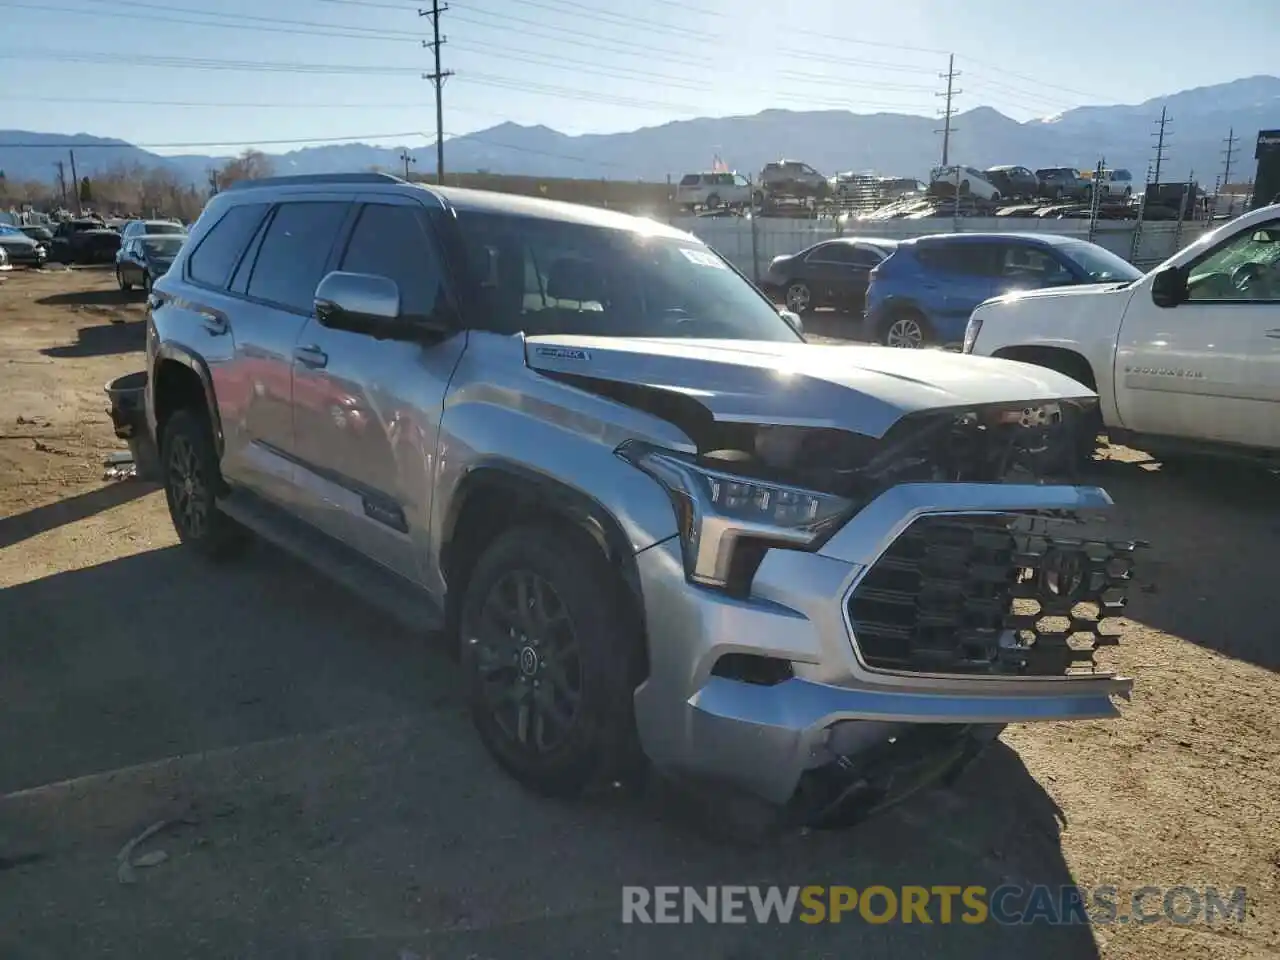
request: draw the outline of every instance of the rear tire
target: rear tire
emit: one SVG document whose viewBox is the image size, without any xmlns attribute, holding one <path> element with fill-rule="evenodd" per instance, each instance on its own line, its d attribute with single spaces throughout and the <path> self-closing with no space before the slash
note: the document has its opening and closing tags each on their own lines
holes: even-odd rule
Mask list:
<svg viewBox="0 0 1280 960">
<path fill-rule="evenodd" d="M 217 509 L 216 501 L 224 486 L 216 447 L 208 418 L 197 411 L 181 409 L 171 414 L 164 425 L 160 447 L 162 476 L 171 518 L 180 541 L 187 547 L 212 560 L 226 560 L 240 555 L 250 542 L 248 531 Z"/>
<path fill-rule="evenodd" d="M 518 781 L 539 794 L 571 798 L 591 786 L 629 778 L 643 768 L 632 706 L 635 689 L 642 680 L 643 641 L 621 585 L 593 542 L 572 528 L 541 524 L 510 529 L 485 549 L 466 584 L 459 619 L 462 653 L 469 689 L 472 718 L 482 742 L 499 765 Z"/>
<path fill-rule="evenodd" d="M 812 291 L 804 281 L 792 281 L 785 284 L 784 303 L 787 309 L 798 315 L 802 316 L 813 308 L 813 302 Z"/>
<path fill-rule="evenodd" d="M 883 324 L 879 333 L 879 342 L 888 348 L 919 349 L 932 343 L 935 338 L 931 327 L 924 315 L 914 308 L 900 308 L 892 313 Z"/>
<path fill-rule="evenodd" d="M 119 289 L 124 292 L 128 292 L 132 290 L 133 284 L 125 281 L 118 266 L 115 271 L 116 275 L 116 279 Z"/>
</svg>

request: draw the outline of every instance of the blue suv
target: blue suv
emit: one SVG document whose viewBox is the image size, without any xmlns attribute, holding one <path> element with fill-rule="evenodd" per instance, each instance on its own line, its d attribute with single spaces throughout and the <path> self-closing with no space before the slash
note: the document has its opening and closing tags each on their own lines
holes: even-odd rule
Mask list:
<svg viewBox="0 0 1280 960">
<path fill-rule="evenodd" d="M 920 237 L 899 243 L 892 254 L 871 271 L 864 315 L 864 339 L 894 347 L 915 348 L 933 344 L 949 345 L 961 343 L 970 313 L 985 300 L 1015 291 L 1067 285 L 1131 282 L 1142 274 L 1124 259 L 1093 243 L 1074 238 L 1044 234 L 963 233 Z"/>
</svg>

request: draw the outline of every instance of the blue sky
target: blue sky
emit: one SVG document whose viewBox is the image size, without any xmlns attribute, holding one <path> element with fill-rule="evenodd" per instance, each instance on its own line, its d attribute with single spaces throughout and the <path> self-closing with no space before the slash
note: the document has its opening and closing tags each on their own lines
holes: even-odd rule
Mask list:
<svg viewBox="0 0 1280 960">
<path fill-rule="evenodd" d="M 456 135 L 508 121 L 547 125 L 569 133 L 618 131 L 695 116 L 746 114 L 770 107 L 935 113 L 949 51 L 957 56 L 959 109 L 988 104 L 1017 119 L 1048 115 L 1085 103 L 1139 102 L 1168 92 L 1279 70 L 1280 4 L 1277 0 L 1130 0 L 1124 3 L 1009 4 L 1006 0 L 802 0 L 756 4 L 745 0 L 453 0 L 443 18 L 444 66 L 457 72 L 445 86 L 445 130 Z M 275 153 L 291 148 L 281 141 L 356 139 L 389 143 L 423 144 L 435 130 L 432 86 L 419 75 L 430 68 L 429 21 L 407 0 L 0 0 L 0 129 L 117 136 L 142 145 L 215 144 L 219 147 L 159 147 L 156 152 L 226 152 L 253 144 Z"/>
</svg>

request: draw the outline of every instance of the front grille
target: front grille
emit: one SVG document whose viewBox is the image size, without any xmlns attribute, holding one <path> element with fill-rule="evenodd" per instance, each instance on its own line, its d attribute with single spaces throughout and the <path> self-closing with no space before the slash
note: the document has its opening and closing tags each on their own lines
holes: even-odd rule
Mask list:
<svg viewBox="0 0 1280 960">
<path fill-rule="evenodd" d="M 1085 522 L 1073 516 L 1028 514 L 926 516 L 915 521 L 869 569 L 848 598 L 848 615 L 857 647 L 866 666 L 878 669 L 927 673 L 1056 676 L 1092 670 L 1096 648 L 1118 643 L 1118 625 L 1110 621 L 1124 608 L 1136 542 L 1088 538 Z"/>
</svg>

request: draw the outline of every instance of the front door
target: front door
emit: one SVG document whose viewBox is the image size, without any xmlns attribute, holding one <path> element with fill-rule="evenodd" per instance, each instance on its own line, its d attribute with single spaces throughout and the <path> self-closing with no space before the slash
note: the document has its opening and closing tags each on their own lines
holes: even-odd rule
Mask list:
<svg viewBox="0 0 1280 960">
<path fill-rule="evenodd" d="M 1231 235 L 1189 262 L 1189 299 L 1173 308 L 1158 308 L 1152 300 L 1149 280 L 1137 289 L 1130 301 L 1121 330 L 1116 372 L 1118 408 L 1125 428 L 1144 433 L 1205 438 L 1257 447 L 1280 448 L 1280 219 Z"/>
<path fill-rule="evenodd" d="M 466 333 L 458 333 L 440 342 L 378 340 L 363 334 L 327 328 L 311 318 L 298 339 L 294 369 L 295 424 L 299 483 L 308 497 L 310 514 L 315 525 L 406 579 L 422 580 L 420 561 L 426 554 L 437 433 L 448 383 L 465 346 Z M 403 315 L 426 317 L 445 309 L 448 301 L 443 268 L 426 210 L 415 199 L 382 196 L 364 198 L 336 269 L 347 272 L 380 275 L 397 281 Z"/>
</svg>

